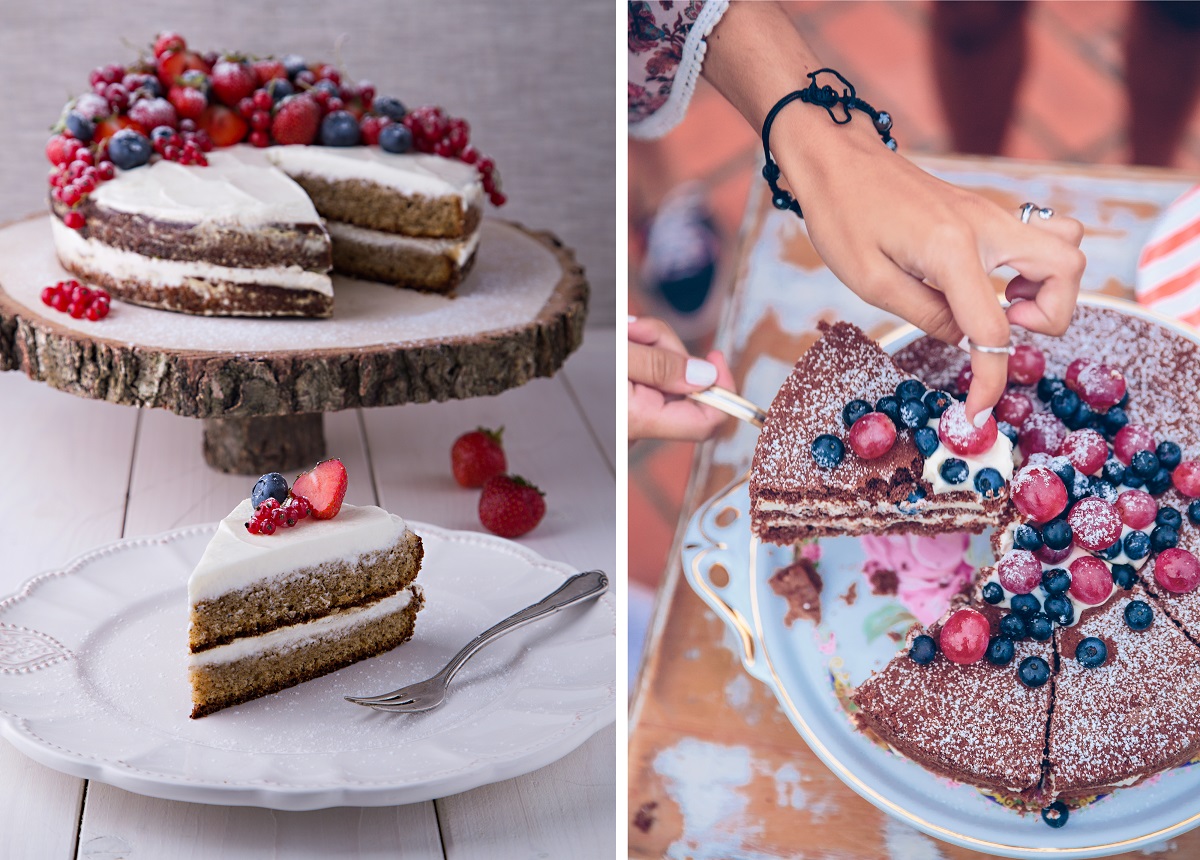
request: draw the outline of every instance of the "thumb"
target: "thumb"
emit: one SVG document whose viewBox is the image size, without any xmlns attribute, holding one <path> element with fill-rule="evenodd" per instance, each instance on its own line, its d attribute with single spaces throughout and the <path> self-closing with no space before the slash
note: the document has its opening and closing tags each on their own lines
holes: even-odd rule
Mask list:
<svg viewBox="0 0 1200 860">
<path fill-rule="evenodd" d="M 709 361 L 691 357 L 666 349 L 629 343 L 629 368 L 628 373 L 630 381 L 646 385 L 667 393 L 684 394 L 710 387 L 717 381 L 718 369 Z"/>
</svg>

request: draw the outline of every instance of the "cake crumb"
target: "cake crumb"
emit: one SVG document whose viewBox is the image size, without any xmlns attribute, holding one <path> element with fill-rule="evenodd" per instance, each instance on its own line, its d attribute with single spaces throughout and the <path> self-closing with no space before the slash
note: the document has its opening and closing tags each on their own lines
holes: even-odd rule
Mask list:
<svg viewBox="0 0 1200 860">
<path fill-rule="evenodd" d="M 852 582 L 846 592 L 839 597 L 848 605 L 846 606 L 853 606 L 857 598 L 857 582 Z"/>
<path fill-rule="evenodd" d="M 775 572 L 769 581 L 772 590 L 787 601 L 788 609 L 784 619 L 785 626 L 789 627 L 796 621 L 802 619 L 811 620 L 815 626 L 821 620 L 820 599 L 823 582 L 814 564 L 810 560 L 801 558 Z"/>
<path fill-rule="evenodd" d="M 899 581 L 899 577 L 894 570 L 874 567 L 866 572 L 872 595 L 881 596 L 889 596 L 897 594 Z"/>
<path fill-rule="evenodd" d="M 656 821 L 654 811 L 659 804 L 655 801 L 650 801 L 641 805 L 636 813 L 632 824 L 639 830 L 647 834 Z"/>
</svg>

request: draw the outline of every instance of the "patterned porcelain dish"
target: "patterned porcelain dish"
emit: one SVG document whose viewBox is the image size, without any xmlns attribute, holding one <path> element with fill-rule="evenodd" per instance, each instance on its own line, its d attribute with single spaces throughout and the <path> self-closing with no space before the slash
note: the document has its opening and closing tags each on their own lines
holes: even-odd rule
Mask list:
<svg viewBox="0 0 1200 860">
<path fill-rule="evenodd" d="M 975 568 L 993 560 L 986 536 L 829 538 L 793 549 L 762 543 L 749 530 L 748 475 L 715 494 L 689 521 L 683 544 L 683 566 L 689 584 L 735 635 L 744 669 L 772 690 L 785 714 L 816 754 L 852 789 L 885 812 L 930 835 L 967 848 L 1013 858 L 1099 857 L 1159 843 L 1200 824 L 1200 767 L 1186 766 L 1155 777 L 1142 785 L 1105 796 L 1072 813 L 1067 826 L 1052 830 L 1036 815 L 1022 815 L 972 787 L 933 774 L 854 729 L 848 692 L 891 658 L 911 623 L 936 619 L 950 594 Z M 814 562 L 822 580 L 819 624 L 804 616 L 786 620 L 790 603 L 771 588 L 771 578 L 800 554 Z M 1112 307 L 1159 322 L 1199 341 L 1197 333 L 1129 303 L 1089 296 L 1080 302 Z M 884 349 L 893 353 L 922 335 L 907 326 L 885 340 Z M 885 571 L 899 571 L 899 585 Z"/>
<path fill-rule="evenodd" d="M 442 708 L 417 715 L 386 714 L 344 702 L 343 695 L 382 693 L 431 676 L 465 643 L 498 620 L 546 595 L 575 571 L 504 539 L 410 523 L 424 541 L 425 559 L 419 579 L 427 598 L 412 640 L 393 651 L 273 695 L 191 721 L 187 679 L 187 578 L 217 526 L 213 524 L 113 544 L 86 554 L 62 570 L 42 574 L 0 602 L 0 734 L 33 759 L 64 772 L 155 797 L 194 802 L 301 810 L 343 806 L 393 805 L 433 799 L 533 771 L 561 758 L 615 718 L 615 602 L 612 592 L 507 635 L 478 653 L 459 673 Z"/>
</svg>

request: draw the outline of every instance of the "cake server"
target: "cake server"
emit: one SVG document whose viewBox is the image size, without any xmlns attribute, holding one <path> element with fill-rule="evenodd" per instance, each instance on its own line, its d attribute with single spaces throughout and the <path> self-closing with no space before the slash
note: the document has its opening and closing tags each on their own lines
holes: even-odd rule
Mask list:
<svg viewBox="0 0 1200 860">
<path fill-rule="evenodd" d="M 389 693 L 376 696 L 345 696 L 347 701 L 381 710 L 404 713 L 414 713 L 434 709 L 443 703 L 449 684 L 458 671 L 477 651 L 504 634 L 570 606 L 595 598 L 607 590 L 609 581 L 605 573 L 598 569 L 573 575 L 554 591 L 535 603 L 511 615 L 477 636 L 459 651 L 442 670 L 427 680 L 406 686 Z"/>
<path fill-rule="evenodd" d="M 766 418 L 766 412 L 752 402 L 729 390 L 718 386 L 713 386 L 709 388 L 688 394 L 688 398 L 709 406 L 727 414 L 761 428 Z"/>
</svg>

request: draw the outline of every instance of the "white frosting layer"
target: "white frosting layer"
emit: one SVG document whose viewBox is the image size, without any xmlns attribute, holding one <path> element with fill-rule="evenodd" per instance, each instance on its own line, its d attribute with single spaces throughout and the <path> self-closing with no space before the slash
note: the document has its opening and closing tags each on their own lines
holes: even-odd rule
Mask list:
<svg viewBox="0 0 1200 860">
<path fill-rule="evenodd" d="M 85 269 L 102 271 L 120 280 L 131 280 L 157 287 L 178 287 L 191 286 L 190 281 L 201 281 L 238 284 L 263 284 L 287 289 L 306 290 L 332 296 L 332 282 L 330 276 L 324 273 L 305 270 L 299 266 L 250 268 L 220 266 L 198 261 L 163 260 L 116 248 L 93 239 L 86 239 L 77 231 L 67 227 L 57 218 L 51 218 L 51 228 L 59 260 L 67 267 L 74 265 Z"/>
<path fill-rule="evenodd" d="M 368 245 L 384 248 L 399 248 L 415 251 L 431 256 L 447 256 L 460 268 L 474 255 L 479 243 L 479 231 L 477 230 L 464 239 L 416 238 L 374 230 L 343 222 L 330 220 L 324 224 L 334 242 L 348 240 Z"/>
<path fill-rule="evenodd" d="M 208 166 L 187 166 L 164 160 L 130 170 L 120 171 L 115 179 L 101 184 L 90 196 L 97 205 L 114 211 L 139 214 L 162 221 L 189 223 L 216 222 L 245 227 L 255 227 L 268 224 L 319 224 L 320 220 L 312 203 L 302 188 L 284 173 L 273 168 L 259 151 L 250 146 L 237 146 L 208 153 Z"/>
<path fill-rule="evenodd" d="M 412 600 L 412 589 L 405 588 L 392 595 L 365 606 L 338 611 L 309 622 L 278 628 L 262 635 L 242 637 L 226 644 L 188 655 L 188 666 L 197 666 L 226 663 L 268 652 L 287 653 L 318 639 L 322 639 L 367 622 L 373 621 L 406 608 Z"/>
<path fill-rule="evenodd" d="M 188 586 L 189 601 L 193 604 L 304 568 L 313 567 L 329 561 L 353 562 L 362 554 L 392 548 L 407 528 L 403 519 L 376 506 L 356 506 L 344 504 L 336 518 L 325 520 L 307 518 L 291 529 L 279 529 L 272 535 L 251 535 L 245 527 L 255 510 L 250 499 L 246 499 L 224 518 L 189 579 Z"/>
<path fill-rule="evenodd" d="M 464 210 L 482 202 L 483 190 L 476 167 L 461 162 L 428 154 L 391 154 L 376 146 L 336 147 L 290 145 L 269 147 L 265 151 L 269 161 L 291 176 L 308 175 L 335 181 L 356 180 L 372 183 L 409 195 L 436 198 L 458 196 Z"/>
<path fill-rule="evenodd" d="M 955 454 L 939 439 L 938 448 L 925 460 L 922 477 L 930 484 L 934 493 L 942 493 L 968 490 L 975 493 L 974 479 L 976 474 L 984 468 L 992 468 L 999 472 L 1006 484 L 1011 483 L 1013 472 L 1013 446 L 1011 440 L 1002 433 L 998 433 L 997 438 L 991 447 L 981 455 L 969 456 Z M 949 458 L 956 458 L 966 462 L 968 469 L 968 477 L 961 484 L 951 484 L 941 476 L 941 466 Z M 936 432 L 938 428 L 938 419 L 931 419 L 927 425 Z"/>
</svg>

